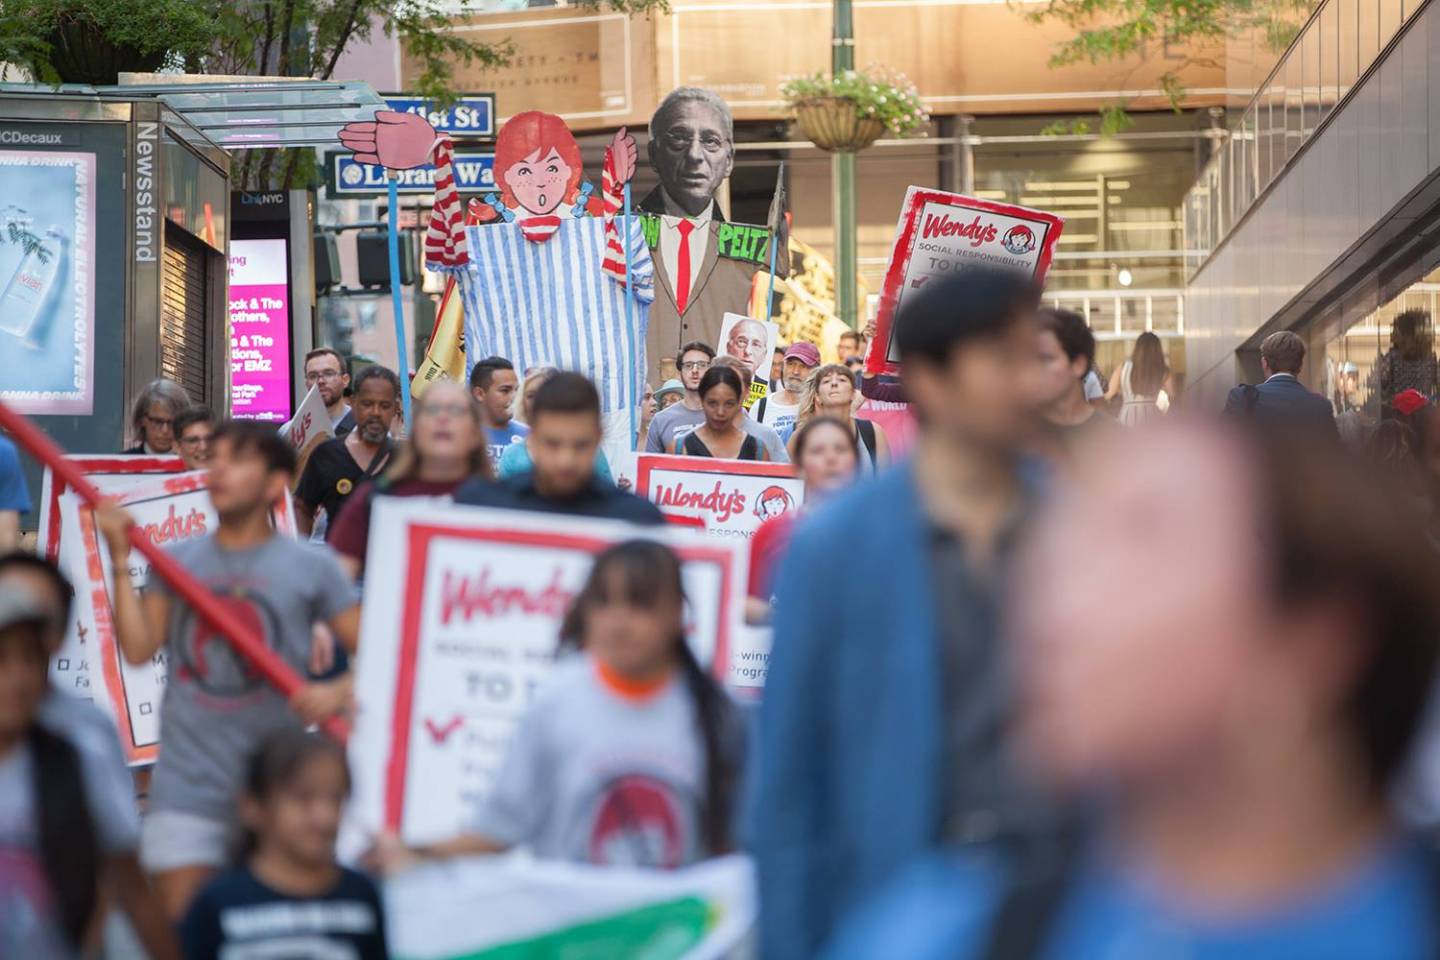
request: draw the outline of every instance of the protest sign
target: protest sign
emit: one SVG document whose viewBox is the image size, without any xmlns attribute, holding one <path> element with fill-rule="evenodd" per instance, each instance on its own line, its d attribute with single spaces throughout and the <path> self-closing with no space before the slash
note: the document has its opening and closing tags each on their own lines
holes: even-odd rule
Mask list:
<svg viewBox="0 0 1440 960">
<path fill-rule="evenodd" d="M 647 535 L 668 543 L 683 560 L 691 643 L 699 660 L 723 678 L 729 669 L 732 631 L 740 620 L 744 594 L 746 552 L 690 531 L 638 527 L 613 521 L 553 517 L 416 500 L 378 498 L 372 518 L 355 690 L 359 711 L 349 749 L 355 786 L 351 808 L 352 826 L 359 831 L 398 830 L 407 843 L 428 843 L 450 838 L 470 824 L 500 767 L 512 730 L 551 671 L 563 617 L 590 570 L 593 555 L 615 543 Z"/>
<path fill-rule="evenodd" d="M 113 495 L 148 482 L 157 474 L 181 473 L 186 467 L 179 456 L 155 455 L 79 455 L 67 457 L 103 495 Z M 59 507 L 60 500 L 70 488 L 47 467 L 43 473 L 38 534 L 38 552 L 52 562 L 57 562 L 64 533 Z"/>
<path fill-rule="evenodd" d="M 753 864 L 738 853 L 674 871 L 617 868 L 534 860 L 522 856 L 486 857 L 425 864 L 385 879 L 384 892 L 388 945 L 392 956 L 426 960 L 516 960 L 523 958 L 702 960 L 732 956 L 753 928 L 757 914 Z"/>
<path fill-rule="evenodd" d="M 297 466 L 294 475 L 296 484 L 303 473 L 305 465 L 314 448 L 333 436 L 330 415 L 319 393 L 319 388 L 316 384 L 310 388 L 293 417 L 280 428 L 282 434 L 296 450 Z"/>
<path fill-rule="evenodd" d="M 893 374 L 899 371 L 899 359 L 893 336 L 893 319 L 907 296 L 922 288 L 928 280 L 978 265 L 1020 270 L 1042 285 L 1063 226 L 1063 218 L 1047 212 L 910 185 L 904 201 L 882 289 L 876 321 L 876 334 L 867 351 L 866 372 L 873 374 Z"/>
<path fill-rule="evenodd" d="M 711 536 L 748 539 L 764 521 L 798 508 L 804 500 L 804 485 L 791 465 L 757 461 L 745 461 L 669 455 L 644 454 L 637 457 L 636 492 L 652 501 L 668 516 L 698 518 Z"/>
<path fill-rule="evenodd" d="M 73 492 L 66 492 L 59 501 L 63 530 L 71 531 L 61 539 L 59 562 L 76 587 L 74 612 L 62 645 L 51 665 L 52 680 L 70 693 L 91 699 L 115 721 L 128 763 L 152 763 L 157 756 L 159 739 L 159 707 L 167 674 L 166 654 L 162 648 L 147 664 L 129 665 L 119 650 L 113 615 L 113 577 L 110 554 L 89 507 Z M 148 541 L 164 548 L 213 533 L 219 522 L 208 493 L 208 473 L 202 471 L 146 478 L 145 482 L 116 493 L 114 499 L 130 513 Z M 128 561 L 129 576 L 136 589 L 143 590 L 150 579 L 150 565 L 138 551 L 132 551 Z M 288 496 L 272 510 L 272 523 L 284 534 L 294 537 L 293 509 Z"/>
<path fill-rule="evenodd" d="M 732 357 L 742 361 L 752 372 L 753 378 L 748 398 L 741 398 L 747 410 L 757 401 L 767 395 L 773 355 L 778 343 L 779 329 L 777 324 L 733 313 L 725 313 L 720 340 L 720 355 Z"/>
</svg>

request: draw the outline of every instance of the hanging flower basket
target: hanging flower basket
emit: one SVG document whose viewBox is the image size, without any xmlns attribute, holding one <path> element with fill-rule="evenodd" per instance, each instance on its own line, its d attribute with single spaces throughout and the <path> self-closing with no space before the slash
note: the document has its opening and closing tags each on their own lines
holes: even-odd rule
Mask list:
<svg viewBox="0 0 1440 960">
<path fill-rule="evenodd" d="M 902 74 L 872 66 L 861 72 L 847 70 L 835 76 L 820 74 L 792 79 L 781 86 L 781 94 L 794 112 L 801 131 L 821 149 L 833 152 L 862 150 L 889 131 L 900 138 L 921 133 L 930 119 L 915 87 Z"/>
<path fill-rule="evenodd" d="M 62 82 L 98 85 L 115 85 L 121 72 L 153 73 L 164 64 L 167 54 L 164 48 L 147 52 L 130 43 L 116 42 L 89 18 L 62 13 L 45 39 L 51 48 L 49 62 Z"/>
<path fill-rule="evenodd" d="M 805 137 L 823 150 L 830 152 L 855 152 L 868 147 L 883 135 L 886 129 L 885 125 L 875 118 L 861 115 L 859 106 L 854 99 L 843 97 L 819 97 L 799 102 L 795 106 L 797 122 Z"/>
</svg>

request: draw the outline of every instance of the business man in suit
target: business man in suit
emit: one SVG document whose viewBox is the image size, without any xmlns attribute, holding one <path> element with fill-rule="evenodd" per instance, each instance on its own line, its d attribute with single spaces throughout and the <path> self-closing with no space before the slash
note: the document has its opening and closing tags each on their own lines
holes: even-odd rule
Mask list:
<svg viewBox="0 0 1440 960">
<path fill-rule="evenodd" d="M 651 117 L 648 155 L 661 183 L 638 204 L 641 211 L 658 217 L 660 225 L 656 256 L 657 295 L 650 311 L 647 339 L 647 363 L 651 382 L 658 382 L 662 360 L 675 359 L 682 344 L 698 340 L 717 347 L 725 312 L 747 314 L 753 277 L 762 268 L 755 262 L 723 256 L 718 236 L 725 218 L 714 195 L 734 168 L 733 120 L 727 103 L 711 90 L 683 86 L 668 94 Z"/>
<path fill-rule="evenodd" d="M 896 332 L 908 395 L 921 424 L 913 455 L 905 464 L 855 489 L 801 522 L 778 574 L 772 659 L 757 733 L 748 843 L 758 865 L 761 956 L 790 959 L 816 956 L 840 921 L 907 861 L 943 844 L 1002 844 L 1019 851 L 1054 822 L 1048 809 L 1013 771 L 1005 741 L 1011 689 L 998 624 L 998 602 L 1018 527 L 1035 490 L 1021 446 L 1040 429 L 1041 380 L 1037 362 L 1036 289 L 1021 274 L 977 267 L 930 283 L 901 309 Z"/>
<path fill-rule="evenodd" d="M 1326 398 L 1307 389 L 1297 380 L 1307 351 L 1303 339 L 1291 331 L 1279 331 L 1266 337 L 1261 346 L 1261 368 L 1267 379 L 1257 385 L 1243 384 L 1234 388 L 1227 397 L 1225 413 L 1231 416 L 1252 418 L 1265 424 L 1312 429 L 1327 436 L 1338 436 L 1332 405 Z"/>
</svg>

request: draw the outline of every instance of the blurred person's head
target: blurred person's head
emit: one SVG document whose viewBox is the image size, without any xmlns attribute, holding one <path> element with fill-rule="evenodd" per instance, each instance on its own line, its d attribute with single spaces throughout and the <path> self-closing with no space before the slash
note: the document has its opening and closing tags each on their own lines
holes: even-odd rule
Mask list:
<svg viewBox="0 0 1440 960">
<path fill-rule="evenodd" d="M 217 419 L 208 407 L 196 405 L 181 412 L 174 417 L 174 435 L 178 451 L 188 471 L 202 469 L 208 464 L 210 457 L 210 443 Z"/>
<path fill-rule="evenodd" d="M 658 404 L 653 387 L 648 381 L 644 387 L 640 408 L 640 423 L 649 424 L 658 410 Z"/>
<path fill-rule="evenodd" d="M 680 669 L 693 700 L 706 761 L 706 771 L 701 831 L 710 854 L 724 853 L 733 847 L 730 831 L 733 785 L 738 774 L 724 746 L 729 702 L 726 694 L 698 662 L 685 636 L 686 601 L 680 560 L 670 548 L 653 540 L 631 540 L 606 549 L 596 559 L 586 583 L 575 598 L 561 629 L 562 646 L 587 651 L 604 669 L 633 684 L 652 682 Z"/>
<path fill-rule="evenodd" d="M 303 365 L 304 376 L 307 387 L 316 387 L 322 402 L 329 408 L 344 399 L 344 390 L 350 386 L 350 377 L 344 360 L 336 350 L 328 347 L 321 347 L 307 352 Z"/>
<path fill-rule="evenodd" d="M 860 354 L 861 335 L 855 331 L 845 331 L 839 335 L 837 347 L 838 354 L 841 364 Z"/>
<path fill-rule="evenodd" d="M 1391 340 L 1394 347 L 1404 359 L 1419 360 L 1433 353 L 1433 335 L 1429 313 L 1422 309 L 1409 309 L 1397 315 L 1392 325 Z"/>
<path fill-rule="evenodd" d="M 180 385 L 168 379 L 161 378 L 148 383 L 136 398 L 131 409 L 131 426 L 134 438 L 155 453 L 171 453 L 174 448 L 174 422 L 177 415 L 191 406 L 191 400 Z"/>
<path fill-rule="evenodd" d="M 68 578 L 55 564 L 33 553 L 17 550 L 0 557 L 0 594 L 26 595 L 46 613 L 46 647 L 52 656 L 59 650 L 65 636 L 73 606 L 74 590 Z"/>
<path fill-rule="evenodd" d="M 783 366 L 786 353 L 786 348 L 778 346 L 773 349 L 768 379 L 769 383 L 776 386 L 777 390 L 783 375 Z"/>
<path fill-rule="evenodd" d="M 395 372 L 377 363 L 362 369 L 355 377 L 351 405 L 355 421 L 354 432 L 359 440 L 371 445 L 378 445 L 386 441 L 400 411 L 400 381 Z"/>
<path fill-rule="evenodd" d="M 271 425 L 257 421 L 232 419 L 219 425 L 212 436 L 208 491 L 222 525 L 244 523 L 259 513 L 264 513 L 283 496 L 296 469 L 296 452 Z"/>
<path fill-rule="evenodd" d="M 1095 339 L 1088 325 L 1078 313 L 1058 308 L 1044 307 L 1038 311 L 1037 355 L 1043 383 L 1042 403 L 1051 411 L 1070 405 L 1085 405 L 1084 380 L 1093 365 L 1095 353 Z"/>
<path fill-rule="evenodd" d="M 497 356 L 492 356 L 481 360 L 472 367 L 469 379 L 470 389 L 484 411 L 489 427 L 503 427 L 511 420 L 514 399 L 518 385 L 518 378 L 511 360 Z"/>
<path fill-rule="evenodd" d="M 1033 345 L 1037 288 L 1017 272 L 975 268 L 931 280 L 903 304 L 895 320 L 904 384 L 922 427 L 922 436 L 943 437 L 945 441 L 1006 452 L 1017 450 L 1037 422 L 1040 399 L 1040 378 Z"/>
<path fill-rule="evenodd" d="M 266 740 L 250 760 L 240 801 L 240 818 L 246 830 L 248 853 L 266 855 L 300 868 L 317 869 L 333 865 L 343 810 L 351 789 L 351 780 L 343 747 L 322 734 L 296 730 L 277 734 Z"/>
<path fill-rule="evenodd" d="M 1298 375 L 1302 367 L 1306 351 L 1304 340 L 1292 331 L 1279 331 L 1266 337 L 1261 344 L 1261 359 L 1262 371 L 1267 377 L 1280 374 Z"/>
<path fill-rule="evenodd" d="M 534 397 L 541 385 L 558 371 L 555 367 L 544 365 L 528 368 L 513 400 L 511 411 L 512 419 L 523 424 L 529 423 Z"/>
<path fill-rule="evenodd" d="M 827 416 L 819 416 L 805 421 L 796 432 L 793 444 L 793 461 L 800 476 L 805 482 L 807 499 L 832 493 L 847 486 L 855 481 L 860 463 L 858 443 L 855 433 L 846 422 Z"/>
<path fill-rule="evenodd" d="M 51 630 L 51 617 L 43 603 L 27 592 L 16 590 L 0 592 L 0 744 L 6 752 L 28 733 L 48 689 L 49 646 L 47 640 Z"/>
<path fill-rule="evenodd" d="M 1225 777 L 1286 776 L 1287 762 L 1308 763 L 1378 803 L 1406 757 L 1435 675 L 1440 615 L 1436 594 L 1437 559 L 1395 478 L 1336 447 L 1295 434 L 1186 424 L 1120 433 L 1095 446 L 1045 511 L 1019 565 L 1014 620 L 1025 740 L 1044 775 L 1062 786 L 1106 789 L 1122 801 L 1172 796 Z"/>
<path fill-rule="evenodd" d="M 858 356 L 852 356 L 846 359 L 844 365 L 851 372 L 852 376 L 858 376 L 863 373 L 864 365 L 863 357 Z"/>
<path fill-rule="evenodd" d="M 490 476 L 490 469 L 483 411 L 466 386 L 450 380 L 437 380 L 428 387 L 422 396 L 415 398 L 412 404 L 412 423 L 406 441 L 395 454 L 384 476 L 387 487 L 406 480 L 436 476 L 452 477 L 458 470 L 465 476 Z"/>
<path fill-rule="evenodd" d="M 658 410 L 663 410 L 682 400 L 685 394 L 685 386 L 677 379 L 666 380 L 655 394 Z"/>
<path fill-rule="evenodd" d="M 784 353 L 784 360 L 781 377 L 785 389 L 796 394 L 802 393 L 812 372 L 822 364 L 818 348 L 813 344 L 803 341 L 792 344 Z"/>
<path fill-rule="evenodd" d="M 530 431 L 525 440 L 533 465 L 535 487 L 542 496 L 564 498 L 576 496 L 592 482 L 596 457 L 602 438 L 600 399 L 594 385 L 582 375 L 570 372 L 557 372 L 540 387 L 534 399 Z"/>
<path fill-rule="evenodd" d="M 677 365 L 681 381 L 687 391 L 694 392 L 698 390 L 700 381 L 716 356 L 714 349 L 704 342 L 692 340 L 681 348 Z"/>
</svg>

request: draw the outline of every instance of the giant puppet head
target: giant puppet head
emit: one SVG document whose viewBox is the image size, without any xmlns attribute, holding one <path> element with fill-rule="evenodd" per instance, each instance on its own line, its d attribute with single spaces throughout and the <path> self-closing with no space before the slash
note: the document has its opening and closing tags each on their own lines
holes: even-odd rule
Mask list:
<svg viewBox="0 0 1440 960">
<path fill-rule="evenodd" d="M 656 109 L 650 122 L 648 156 L 659 177 L 664 208 L 662 212 L 675 216 L 695 217 L 700 215 L 715 202 L 715 193 L 732 171 L 734 158 L 733 120 L 728 104 L 712 91 L 695 87 L 680 87 L 668 94 Z"/>
</svg>

